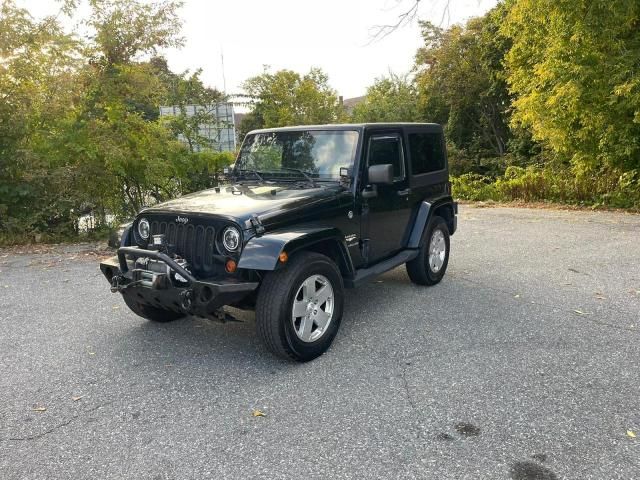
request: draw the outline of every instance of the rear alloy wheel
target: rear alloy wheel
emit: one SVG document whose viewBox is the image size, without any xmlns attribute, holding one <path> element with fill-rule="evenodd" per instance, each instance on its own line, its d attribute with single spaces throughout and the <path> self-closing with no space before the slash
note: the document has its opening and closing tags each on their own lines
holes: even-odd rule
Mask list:
<svg viewBox="0 0 640 480">
<path fill-rule="evenodd" d="M 419 251 L 418 256 L 406 264 L 407 272 L 412 282 L 421 285 L 434 285 L 440 282 L 444 276 L 448 265 L 450 242 L 448 226 L 442 217 L 434 216 L 425 230 Z"/>
<path fill-rule="evenodd" d="M 341 274 L 334 262 L 326 256 L 312 252 L 300 252 L 292 257 L 284 267 L 266 275 L 260 287 L 256 307 L 256 321 L 258 334 L 266 347 L 272 352 L 280 356 L 303 362 L 311 360 L 319 356 L 329 348 L 338 330 L 342 316 L 343 296 L 343 286 Z"/>
</svg>

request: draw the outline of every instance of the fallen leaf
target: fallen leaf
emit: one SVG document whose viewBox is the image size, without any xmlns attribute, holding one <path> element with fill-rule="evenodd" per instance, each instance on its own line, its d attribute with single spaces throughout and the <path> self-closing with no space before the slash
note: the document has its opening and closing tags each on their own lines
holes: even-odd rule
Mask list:
<svg viewBox="0 0 640 480">
<path fill-rule="evenodd" d="M 34 406 L 33 411 L 40 412 L 44 412 L 48 409 L 45 407 L 35 407 Z"/>
<path fill-rule="evenodd" d="M 73 396 L 72 399 L 75 403 L 76 402 L 84 397 L 84 395 L 80 395 L 82 396 Z"/>
<path fill-rule="evenodd" d="M 252 416 L 257 417 L 265 417 L 266 415 L 265 413 L 259 410 L 255 409 L 252 412 Z"/>
<path fill-rule="evenodd" d="M 636 436 L 635 432 L 631 431 L 632 430 L 627 430 L 627 432 L 626 433 L 628 437 L 632 438 L 636 438 Z"/>
<path fill-rule="evenodd" d="M 580 310 L 574 309 L 576 310 L 572 310 L 577 314 L 582 315 L 592 315 L 592 313 L 590 312 L 584 312 Z"/>
</svg>

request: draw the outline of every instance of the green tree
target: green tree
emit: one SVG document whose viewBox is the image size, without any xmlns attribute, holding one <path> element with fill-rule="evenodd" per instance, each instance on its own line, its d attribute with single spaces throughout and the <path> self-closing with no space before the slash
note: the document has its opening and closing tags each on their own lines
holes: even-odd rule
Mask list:
<svg viewBox="0 0 640 480">
<path fill-rule="evenodd" d="M 419 119 L 418 96 L 415 86 L 406 76 L 399 76 L 392 73 L 388 77 L 378 78 L 367 90 L 365 99 L 354 107 L 352 114 L 352 121 L 357 122 L 411 122 Z"/>
<path fill-rule="evenodd" d="M 37 230 L 67 230 L 70 211 L 78 203 L 71 193 L 69 168 L 50 149 L 61 119 L 67 117 L 73 109 L 77 88 L 72 79 L 80 66 L 78 39 L 64 33 L 54 16 L 38 21 L 34 20 L 25 9 L 18 8 L 13 1 L 5 1 L 0 8 L 0 109 L 0 229 L 6 234 L 27 236 Z"/>
<path fill-rule="evenodd" d="M 246 80 L 243 86 L 247 95 L 253 99 L 250 103 L 253 110 L 244 118 L 241 130 L 248 126 L 252 128 L 275 127 L 290 125 L 319 124 L 336 122 L 343 118 L 342 108 L 339 104 L 336 92 L 328 84 L 328 76 L 321 70 L 313 67 L 308 74 L 302 75 L 290 70 L 281 70 L 271 74 L 267 69 L 261 74 Z M 242 135 L 247 132 L 243 130 Z"/>
<path fill-rule="evenodd" d="M 562 158 L 571 160 L 575 166 L 588 169 L 604 166 L 631 169 L 640 169 L 640 4 L 636 0 L 514 0 L 501 30 L 513 40 L 513 45 L 506 57 L 509 85 L 515 97 L 513 123 L 531 129 L 535 138 L 545 143 Z"/>
<path fill-rule="evenodd" d="M 506 14 L 506 7 L 502 3 L 482 17 L 472 19 L 464 26 L 456 25 L 446 30 L 427 22 L 420 22 L 424 44 L 416 54 L 417 85 L 423 117 L 430 121 L 447 124 L 447 137 L 459 148 L 475 151 L 483 155 L 501 156 L 506 154 L 510 133 L 508 126 L 509 110 L 511 101 L 506 85 L 502 63 L 509 46 L 509 39 L 499 34 L 499 27 Z"/>
</svg>

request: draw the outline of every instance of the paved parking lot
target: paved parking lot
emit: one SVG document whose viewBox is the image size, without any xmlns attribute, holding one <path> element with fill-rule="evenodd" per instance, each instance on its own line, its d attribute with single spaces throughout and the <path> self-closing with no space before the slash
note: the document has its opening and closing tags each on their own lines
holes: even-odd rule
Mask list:
<svg viewBox="0 0 640 480">
<path fill-rule="evenodd" d="M 432 289 L 412 285 L 402 267 L 357 290 L 348 292 L 344 321 L 335 343 L 326 355 L 308 364 L 285 363 L 267 354 L 258 343 L 251 314 L 243 314 L 244 323 L 222 325 L 195 318 L 164 325 L 151 324 L 130 313 L 98 272 L 96 257 L 81 247 L 58 247 L 47 253 L 18 254 L 16 249 L 0 251 L 0 479 L 89 478 L 181 479 L 186 478 L 274 478 L 581 479 L 640 479 L 640 215 L 523 209 L 462 207 L 447 277 Z"/>
</svg>

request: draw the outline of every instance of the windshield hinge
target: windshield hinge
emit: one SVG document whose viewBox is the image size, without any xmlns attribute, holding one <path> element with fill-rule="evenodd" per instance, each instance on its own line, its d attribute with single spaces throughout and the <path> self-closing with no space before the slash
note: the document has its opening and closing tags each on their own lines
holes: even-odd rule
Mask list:
<svg viewBox="0 0 640 480">
<path fill-rule="evenodd" d="M 265 228 L 262 224 L 260 219 L 259 218 L 256 214 L 252 214 L 250 220 L 250 222 L 257 236 L 261 235 L 265 232 Z"/>
</svg>

